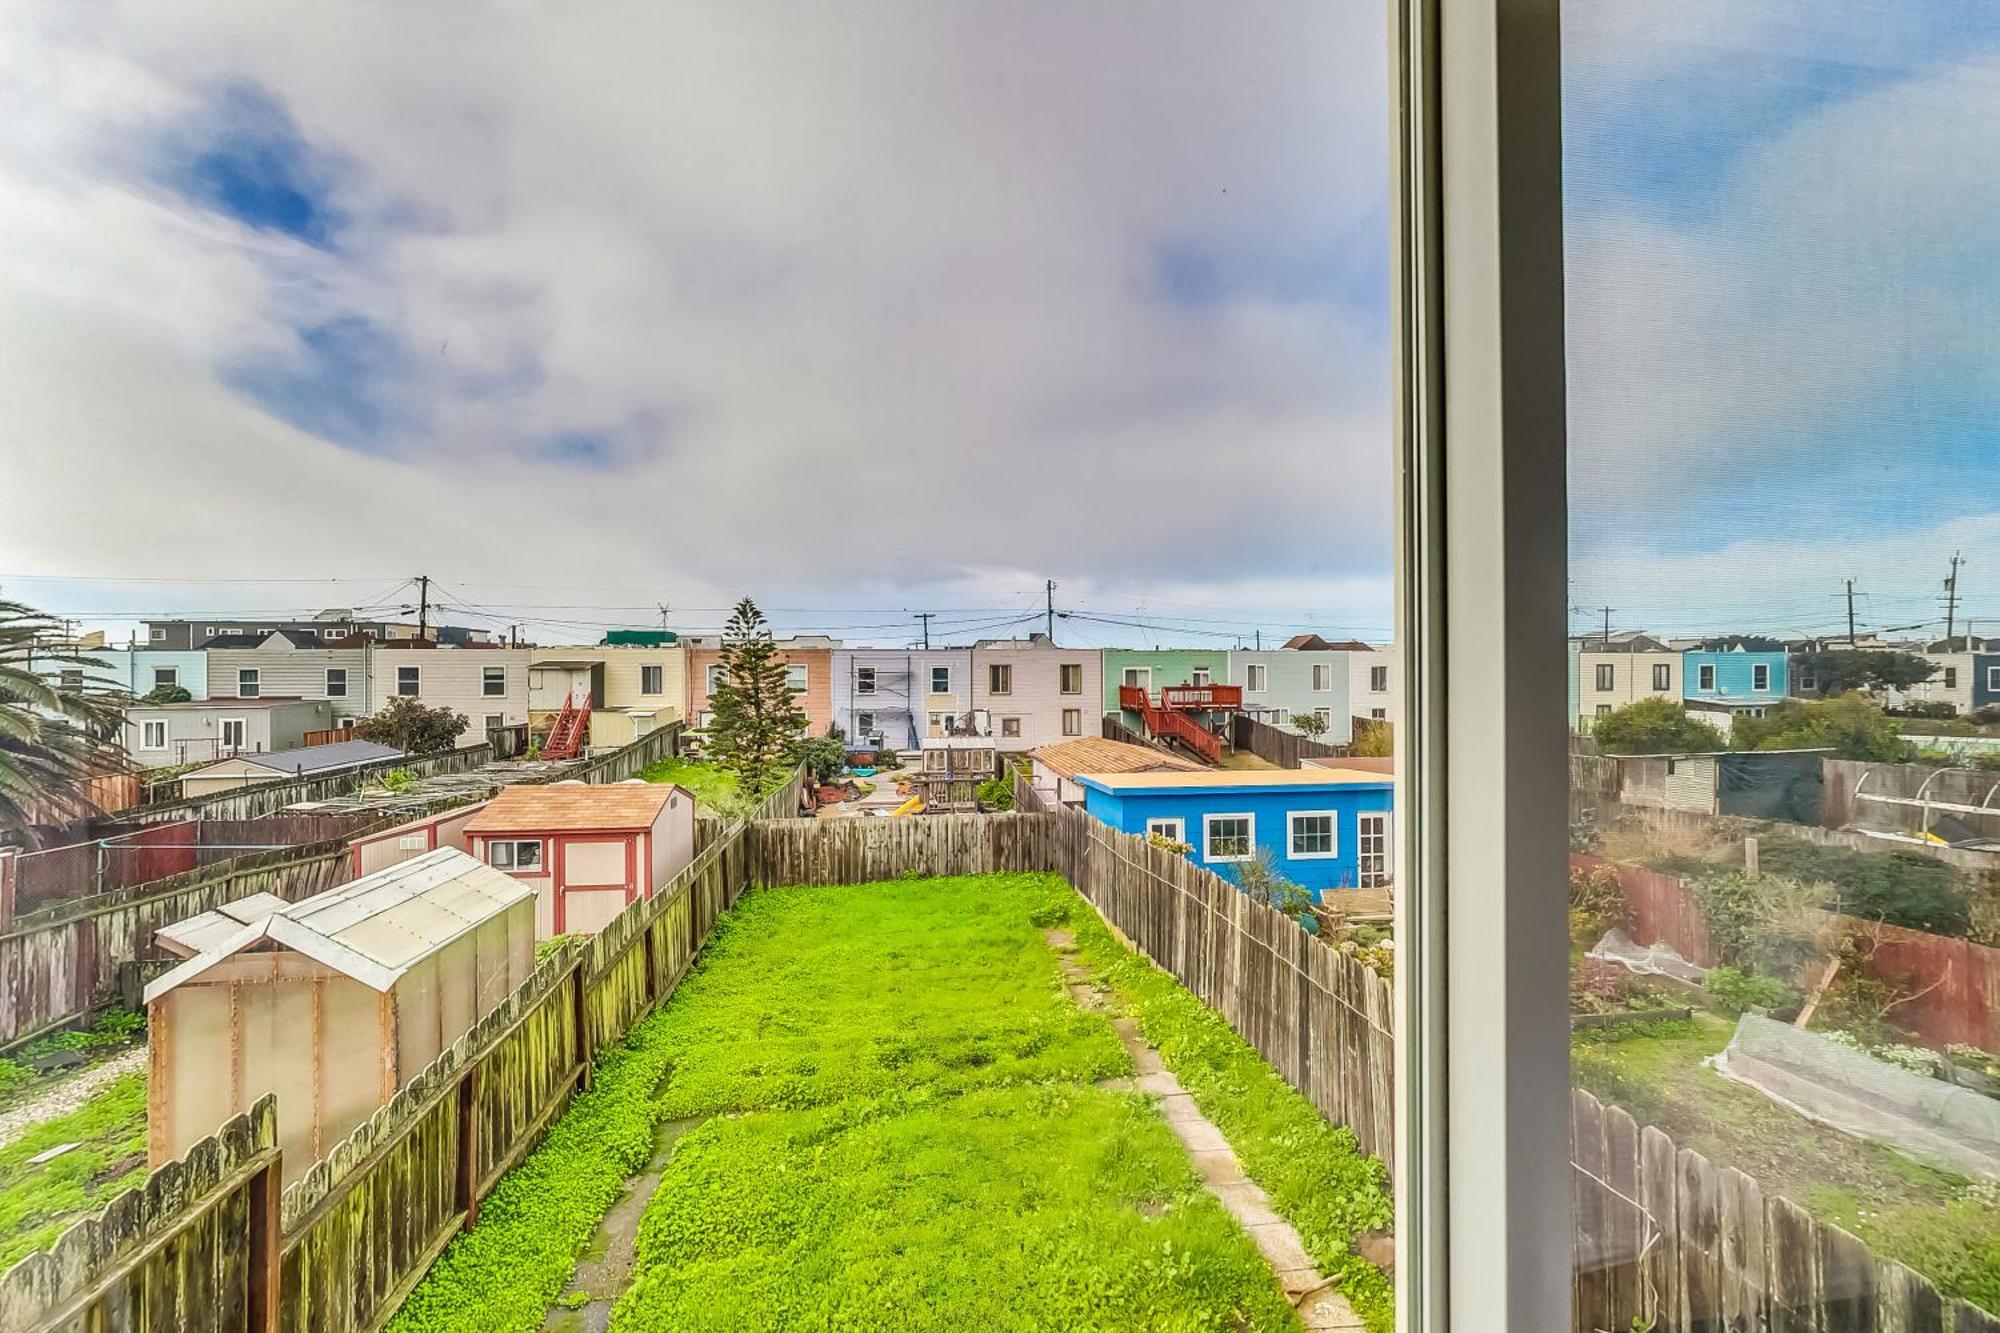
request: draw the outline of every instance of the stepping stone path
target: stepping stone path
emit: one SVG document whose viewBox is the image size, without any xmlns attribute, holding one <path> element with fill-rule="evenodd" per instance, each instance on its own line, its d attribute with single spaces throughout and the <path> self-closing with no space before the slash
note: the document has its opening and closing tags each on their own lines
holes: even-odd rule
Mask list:
<svg viewBox="0 0 2000 1333">
<path fill-rule="evenodd" d="M 1163 1065 L 1157 1050 L 1146 1043 L 1134 1018 L 1120 1014 L 1112 1019 L 1113 1026 L 1132 1058 L 1136 1076 L 1104 1080 L 1098 1085 L 1109 1090 L 1144 1092 L 1158 1097 L 1161 1114 L 1191 1157 L 1208 1190 L 1240 1224 L 1269 1263 L 1308 1331 L 1361 1330 L 1366 1326 L 1326 1276 L 1318 1272 L 1295 1229 L 1272 1208 L 1264 1190 L 1247 1177 L 1223 1133 L 1205 1117 L 1177 1077 Z M 1088 971 L 1074 960 L 1075 942 L 1067 932 L 1051 929 L 1044 934 L 1057 953 L 1071 997 L 1083 1008 L 1102 1011 L 1106 1006 Z"/>
<path fill-rule="evenodd" d="M 543 1333 L 606 1333 L 616 1301 L 630 1283 L 636 1263 L 636 1236 L 646 1207 L 658 1186 L 679 1139 L 708 1118 L 696 1118 L 663 1122 L 655 1131 L 653 1154 L 641 1174 L 628 1181 L 624 1193 L 601 1222 L 584 1254 L 580 1257 L 562 1299 L 546 1313 Z"/>
</svg>

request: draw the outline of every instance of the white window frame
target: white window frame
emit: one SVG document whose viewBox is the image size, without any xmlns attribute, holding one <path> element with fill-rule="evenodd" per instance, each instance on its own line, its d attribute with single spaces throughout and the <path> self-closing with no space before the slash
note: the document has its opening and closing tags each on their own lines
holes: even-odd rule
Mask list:
<svg viewBox="0 0 2000 1333">
<path fill-rule="evenodd" d="M 1155 817 L 1146 819 L 1145 836 L 1149 837 L 1160 836 L 1182 844 L 1186 843 L 1184 819 L 1179 817 Z"/>
<path fill-rule="evenodd" d="M 1327 728 L 1331 730 L 1333 719 L 1333 709 L 1327 705 L 1314 708 L 1313 712 Z"/>
<path fill-rule="evenodd" d="M 261 684 L 261 668 L 238 668 L 237 673 L 236 698 L 260 698 Z"/>
<path fill-rule="evenodd" d="M 504 666 L 488 666 L 481 665 L 481 698 L 506 697 L 506 670 Z"/>
<path fill-rule="evenodd" d="M 324 669 L 323 692 L 328 699 L 346 698 L 348 694 L 348 670 L 343 667 L 328 667 Z M 339 688 L 335 688 L 335 675 L 339 675 Z"/>
<path fill-rule="evenodd" d="M 163 719 L 143 719 L 140 724 L 140 740 L 139 749 L 149 751 L 165 751 L 168 747 L 168 720 Z M 158 740 L 152 739 L 156 728 Z"/>
<path fill-rule="evenodd" d="M 1389 669 L 1387 665 L 1376 664 L 1370 666 L 1370 693 L 1387 693 L 1389 689 Z"/>
<path fill-rule="evenodd" d="M 1393 858 L 1392 821 L 1387 811 L 1360 811 L 1357 815 L 1356 854 L 1356 884 L 1362 888 L 1377 888 L 1393 883 Z M 1371 854 L 1368 850 L 1372 825 L 1375 831 L 1372 836 L 1379 840 L 1380 852 L 1373 854 L 1380 864 L 1374 871 L 1369 868 Z"/>
<path fill-rule="evenodd" d="M 1003 697 L 1012 696 L 1012 665 L 1007 663 L 988 663 L 988 693 L 993 696 Z"/>
<path fill-rule="evenodd" d="M 1152 685 L 1152 668 L 1148 666 L 1126 666 L 1121 673 L 1121 683 L 1123 687 L 1143 689 L 1150 692 Z"/>
<path fill-rule="evenodd" d="M 548 874 L 542 839 L 495 839 L 486 843 L 486 862 L 492 867 L 513 873 L 529 872 L 537 874 Z M 534 848 L 532 859 L 525 864 L 520 860 L 521 848 Z"/>
<path fill-rule="evenodd" d="M 1987 669 L 1987 690 L 1992 691 L 2000 691 L 2000 665 L 1990 665 Z"/>
<path fill-rule="evenodd" d="M 1286 817 L 1286 860 L 1322 860 L 1337 859 L 1339 855 L 1339 811 L 1331 809 L 1289 810 Z M 1301 852 L 1297 850 L 1298 826 L 1300 820 L 1308 818 L 1315 819 L 1324 818 L 1329 821 L 1329 849 L 1322 852 Z"/>
<path fill-rule="evenodd" d="M 421 698 L 422 682 L 421 665 L 399 665 L 395 668 L 396 672 L 394 688 L 395 697 Z M 404 677 L 405 672 L 411 673 L 410 688 L 406 689 Z"/>
<path fill-rule="evenodd" d="M 1217 812 L 1204 814 L 1202 818 L 1202 859 L 1210 864 L 1233 864 L 1254 860 L 1256 856 L 1256 818 L 1254 812 Z M 1212 850 L 1214 842 L 1214 824 L 1222 820 L 1244 820 L 1247 826 L 1246 849 L 1243 854 L 1227 856 L 1216 855 Z"/>
<path fill-rule="evenodd" d="M 1291 710 L 1283 707 L 1277 707 L 1270 710 L 1269 721 L 1275 726 L 1285 726 L 1290 724 L 1291 716 Z"/>
<path fill-rule="evenodd" d="M 1063 708 L 1061 712 L 1061 727 L 1062 735 L 1066 737 L 1079 737 L 1083 735 L 1082 712 L 1081 708 Z"/>
<path fill-rule="evenodd" d="M 857 695 L 874 695 L 877 691 L 877 669 L 872 666 L 856 666 L 855 671 L 855 691 Z"/>
<path fill-rule="evenodd" d="M 1771 666 L 1767 663 L 1752 663 L 1752 692 L 1768 692 L 1771 688 Z"/>
<path fill-rule="evenodd" d="M 1059 694 L 1066 696 L 1081 696 L 1085 691 L 1085 679 L 1084 664 L 1079 663 L 1061 663 L 1058 667 Z M 1075 688 L 1070 688 L 1066 682 L 1070 679 L 1071 673 L 1074 673 Z"/>
<path fill-rule="evenodd" d="M 658 696 L 664 694 L 664 666 L 660 664 L 640 664 L 640 684 L 639 693 L 643 696 Z M 653 688 L 648 688 L 649 679 Z"/>
<path fill-rule="evenodd" d="M 802 663 L 789 663 L 785 666 L 787 687 L 794 693 L 805 693 L 809 688 L 809 673 L 807 665 Z"/>
<path fill-rule="evenodd" d="M 1716 691 L 1718 675 L 1716 664 L 1712 663 L 1698 663 L 1697 668 L 1697 688 L 1699 692 L 1711 693 Z"/>
<path fill-rule="evenodd" d="M 152 642 L 164 642 L 167 637 L 167 630 L 163 627 L 149 627 L 149 640 Z"/>
<path fill-rule="evenodd" d="M 62 689 L 68 691 L 81 691 L 85 685 L 85 670 L 81 667 L 64 667 L 59 669 L 58 676 L 59 684 Z"/>
<path fill-rule="evenodd" d="M 1266 664 L 1258 663 L 1246 664 L 1245 687 L 1247 693 L 1260 694 L 1268 690 L 1268 668 Z"/>
<path fill-rule="evenodd" d="M 948 665 L 932 665 L 930 669 L 930 694 L 952 694 L 952 668 Z M 938 683 L 942 676 L 943 684 Z"/>
<path fill-rule="evenodd" d="M 1000 718 L 1001 728 L 1000 734 L 1002 738 L 1019 738 L 1022 734 L 1022 720 L 1018 715 Z"/>
<path fill-rule="evenodd" d="M 1312 692 L 1331 692 L 1333 688 L 1333 669 L 1331 664 L 1325 663 L 1312 664 L 1311 687 Z"/>
<path fill-rule="evenodd" d="M 1386 721 L 1388 717 L 1388 708 L 1377 706 L 1370 709 L 1370 720 Z"/>
<path fill-rule="evenodd" d="M 505 713 L 490 713 L 484 715 L 484 730 L 488 732 L 505 728 Z"/>
<path fill-rule="evenodd" d="M 216 742 L 218 755 L 225 749 L 240 751 L 248 748 L 247 717 L 238 716 L 217 718 L 217 738 Z M 229 743 L 227 738 L 232 727 L 236 730 L 240 740 L 233 744 Z"/>
<path fill-rule="evenodd" d="M 180 685 L 178 667 L 153 667 L 152 671 L 153 675 L 153 690 L 168 687 L 176 687 Z"/>
<path fill-rule="evenodd" d="M 1207 667 L 1200 667 L 1190 670 L 1190 685 L 1195 688 L 1209 688 L 1213 683 L 1212 670 Z"/>
<path fill-rule="evenodd" d="M 857 739 L 867 736 L 876 730 L 876 715 L 872 712 L 858 712 L 855 716 L 855 730 Z"/>
</svg>

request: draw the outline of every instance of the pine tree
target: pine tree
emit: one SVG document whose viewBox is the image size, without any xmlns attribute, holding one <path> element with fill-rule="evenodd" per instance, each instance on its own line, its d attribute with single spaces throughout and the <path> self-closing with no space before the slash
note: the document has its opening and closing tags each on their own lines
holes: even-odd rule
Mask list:
<svg viewBox="0 0 2000 1333">
<path fill-rule="evenodd" d="M 750 597 L 738 603 L 726 628 L 721 656 L 724 677 L 710 695 L 711 719 L 707 727 L 707 748 L 721 765 L 736 772 L 741 790 L 759 796 L 779 783 L 795 764 L 808 719 L 789 683 L 787 667 L 779 658 L 765 618 Z"/>
</svg>

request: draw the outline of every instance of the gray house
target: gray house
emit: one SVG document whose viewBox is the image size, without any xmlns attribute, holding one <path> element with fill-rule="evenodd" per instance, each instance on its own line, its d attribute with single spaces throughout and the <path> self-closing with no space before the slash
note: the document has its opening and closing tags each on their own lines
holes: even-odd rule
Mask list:
<svg viewBox="0 0 2000 1333">
<path fill-rule="evenodd" d="M 364 715 L 370 711 L 367 681 L 369 640 L 358 636 L 329 640 L 310 632 L 286 629 L 258 635 L 217 636 L 205 641 L 208 694 L 244 698 L 279 696 L 326 701 L 336 721 Z"/>
<path fill-rule="evenodd" d="M 250 698 L 224 696 L 170 704 L 134 704 L 126 710 L 120 738 L 135 763 L 145 767 L 164 767 L 222 758 L 239 753 L 282 751 L 301 745 L 307 732 L 323 730 L 334 726 L 327 701 L 261 694 Z"/>
</svg>

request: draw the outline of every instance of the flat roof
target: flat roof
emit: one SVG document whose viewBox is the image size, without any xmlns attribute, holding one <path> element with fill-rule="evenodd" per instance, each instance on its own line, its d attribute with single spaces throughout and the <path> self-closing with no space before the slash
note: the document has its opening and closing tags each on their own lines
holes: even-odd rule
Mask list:
<svg viewBox="0 0 2000 1333">
<path fill-rule="evenodd" d="M 1289 770 L 1204 770 L 1193 772 L 1150 772 L 1078 775 L 1076 781 L 1109 792 L 1161 790 L 1198 791 L 1238 791 L 1312 789 L 1351 787 L 1390 789 L 1394 784 L 1387 775 L 1364 771 L 1318 768 Z"/>
<path fill-rule="evenodd" d="M 463 828 L 466 833 L 524 833 L 578 831 L 643 831 L 651 828 L 675 794 L 692 796 L 684 788 L 671 783 L 627 782 L 596 785 L 567 781 L 544 785 L 518 785 L 504 788 Z"/>
</svg>

